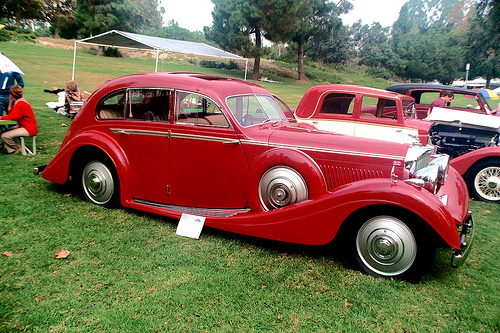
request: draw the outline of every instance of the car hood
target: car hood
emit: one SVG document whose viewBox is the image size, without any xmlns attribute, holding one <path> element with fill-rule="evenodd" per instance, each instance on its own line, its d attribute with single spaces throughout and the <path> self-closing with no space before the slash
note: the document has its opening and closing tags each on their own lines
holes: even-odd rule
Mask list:
<svg viewBox="0 0 500 333">
<path fill-rule="evenodd" d="M 410 144 L 404 144 L 379 140 L 344 135 L 323 131 L 288 126 L 278 128 L 269 136 L 269 146 L 291 146 L 301 150 L 309 150 L 321 152 L 332 152 L 344 155 L 359 155 L 376 157 L 377 156 L 382 156 L 400 160 L 404 160 Z"/>
<path fill-rule="evenodd" d="M 497 129 L 500 127 L 500 117 L 491 115 L 486 115 L 480 114 L 464 111 L 453 110 L 444 108 L 434 107 L 430 115 L 423 120 L 434 121 L 459 122 L 465 124 L 475 125 L 487 127 Z"/>
</svg>

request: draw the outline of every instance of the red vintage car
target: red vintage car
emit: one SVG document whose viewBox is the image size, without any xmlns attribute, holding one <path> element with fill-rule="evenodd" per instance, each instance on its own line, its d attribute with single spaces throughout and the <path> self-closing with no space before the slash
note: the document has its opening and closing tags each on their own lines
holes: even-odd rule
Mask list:
<svg viewBox="0 0 500 333">
<path fill-rule="evenodd" d="M 177 218 L 187 213 L 206 217 L 205 225 L 231 232 L 287 242 L 314 245 L 326 244 L 339 237 L 344 240 L 362 269 L 373 276 L 418 280 L 432 261 L 436 247 L 452 247 L 452 266 L 460 266 L 469 253 L 473 232 L 472 216 L 468 209 L 468 193 L 462 178 L 453 168 L 448 168 L 448 156 L 431 156 L 429 149 L 291 127 L 283 112 L 284 105 L 265 89 L 255 84 L 228 78 L 186 73 L 156 73 L 131 75 L 107 82 L 92 94 L 70 125 L 59 152 L 47 166 L 38 169 L 47 180 L 60 184 L 72 180 L 81 187 L 84 199 L 99 205 L 106 205 L 116 201 L 126 207 Z"/>
<path fill-rule="evenodd" d="M 464 114 L 476 121 L 453 121 L 421 119 L 416 118 L 417 109 L 413 97 L 390 91 L 358 86 L 357 85 L 318 85 L 310 88 L 304 95 L 294 113 L 301 127 L 308 127 L 338 133 L 402 143 L 416 143 L 434 145 L 438 153 L 444 153 L 451 157 L 451 164 L 464 178 L 472 195 L 479 200 L 490 202 L 500 202 L 500 130 L 496 124 L 500 118 L 495 116 L 474 114 L 469 112 L 461 112 L 455 109 L 439 110 L 448 113 Z M 395 85 L 408 93 L 417 90 L 405 90 L 409 86 L 416 88 L 426 85 Z M 483 95 L 479 94 L 475 101 L 481 102 Z"/>
</svg>

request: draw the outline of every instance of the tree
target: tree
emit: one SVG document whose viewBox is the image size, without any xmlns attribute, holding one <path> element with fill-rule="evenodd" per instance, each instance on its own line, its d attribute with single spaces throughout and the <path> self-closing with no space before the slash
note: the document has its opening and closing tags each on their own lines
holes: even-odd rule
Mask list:
<svg viewBox="0 0 500 333">
<path fill-rule="evenodd" d="M 76 11 L 76 0 L 45 0 L 43 8 L 43 15 L 46 21 L 50 23 L 52 28 L 54 32 L 54 38 L 59 38 L 59 33 L 62 25 L 72 22 Z"/>
<path fill-rule="evenodd" d="M 500 0 L 481 0 L 474 9 L 476 11 L 472 17 L 471 16 L 469 29 L 464 47 L 466 50 L 466 59 L 471 65 L 471 74 L 485 76 L 488 86 L 491 78 L 500 75 L 500 29 L 499 25 L 500 15 Z"/>
<path fill-rule="evenodd" d="M 390 62 L 391 53 L 389 42 L 389 28 L 383 28 L 380 23 L 376 22 L 371 25 L 362 25 L 360 20 L 352 25 L 351 30 L 353 45 L 359 59 L 359 64 L 371 67 L 383 67 L 387 68 L 387 66 Z"/>
<path fill-rule="evenodd" d="M 343 25 L 340 23 L 333 30 L 313 36 L 305 52 L 312 60 L 319 61 L 330 64 L 331 63 L 341 64 L 346 62 L 354 55 L 350 43 L 350 33 L 348 27 Z"/>
<path fill-rule="evenodd" d="M 206 42 L 206 39 L 203 33 L 199 31 L 195 31 L 193 32 L 185 28 L 180 27 L 177 21 L 172 20 L 167 23 L 167 26 L 162 27 L 158 29 L 153 29 L 149 31 L 149 34 L 154 35 L 160 37 L 172 39 L 189 41 L 200 42 Z"/>
<path fill-rule="evenodd" d="M 336 4 L 325 0 L 275 0 L 272 4 L 272 8 L 269 12 L 269 19 L 267 24 L 271 24 L 273 28 L 268 28 L 268 34 L 270 39 L 275 42 L 288 42 L 292 41 L 297 43 L 298 79 L 302 81 L 305 77 L 304 70 L 305 45 L 316 36 L 323 36 L 333 41 L 335 33 L 339 31 L 339 23 L 338 16 L 346 12 L 352 8 L 350 2 L 342 0 Z"/>
<path fill-rule="evenodd" d="M 0 17 L 4 17 L 8 19 L 14 19 L 16 27 L 20 27 L 20 22 L 23 20 L 41 19 L 42 17 L 43 0 L 3 0 L 0 6 Z"/>
<path fill-rule="evenodd" d="M 207 39 L 212 40 L 224 49 L 241 53 L 245 56 L 249 56 L 254 57 L 253 79 L 258 81 L 260 72 L 260 60 L 263 53 L 262 42 L 262 38 L 265 33 L 265 28 L 267 25 L 268 14 L 267 9 L 272 2 L 267 0 L 212 0 L 215 6 L 212 13 L 213 19 L 213 26 L 204 30 Z"/>
<path fill-rule="evenodd" d="M 113 29 L 135 32 L 150 28 L 161 28 L 161 13 L 164 8 L 158 8 L 159 4 L 157 0 L 78 0 L 76 16 L 76 21 L 80 28 L 80 35 L 95 35 Z"/>
<path fill-rule="evenodd" d="M 162 16 L 165 12 L 165 8 L 160 7 L 159 0 L 133 0 L 133 12 L 131 15 L 131 20 L 130 24 L 138 28 L 137 32 L 138 31 L 142 31 L 146 29 L 158 29 L 162 27 Z"/>
</svg>

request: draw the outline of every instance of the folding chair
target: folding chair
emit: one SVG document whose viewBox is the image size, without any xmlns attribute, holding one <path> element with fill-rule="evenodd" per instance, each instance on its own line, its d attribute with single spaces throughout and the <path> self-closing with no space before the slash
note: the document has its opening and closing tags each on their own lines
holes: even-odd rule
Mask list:
<svg viewBox="0 0 500 333">
<path fill-rule="evenodd" d="M 65 107 L 67 114 L 68 117 L 72 119 L 78 113 L 84 102 L 83 101 L 79 102 L 72 101 L 69 96 L 67 92 L 65 94 L 66 98 Z"/>
</svg>

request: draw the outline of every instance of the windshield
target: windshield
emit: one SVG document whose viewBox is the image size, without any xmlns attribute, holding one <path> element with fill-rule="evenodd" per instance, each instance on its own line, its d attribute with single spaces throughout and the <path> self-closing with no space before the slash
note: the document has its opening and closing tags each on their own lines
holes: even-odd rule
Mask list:
<svg viewBox="0 0 500 333">
<path fill-rule="evenodd" d="M 482 102 L 488 114 L 492 112 L 492 109 L 491 108 L 482 94 L 479 94 L 477 95 L 478 97 Z"/>
<path fill-rule="evenodd" d="M 402 102 L 403 113 L 405 118 L 413 117 L 416 118 L 416 112 L 414 100 L 407 99 L 403 99 Z"/>
<path fill-rule="evenodd" d="M 226 102 L 232 113 L 240 124 L 245 127 L 257 124 L 261 124 L 267 122 L 279 122 L 287 120 L 283 112 L 273 97 L 265 95 L 243 95 L 228 97 Z"/>
</svg>

